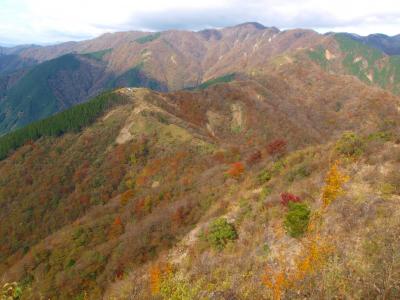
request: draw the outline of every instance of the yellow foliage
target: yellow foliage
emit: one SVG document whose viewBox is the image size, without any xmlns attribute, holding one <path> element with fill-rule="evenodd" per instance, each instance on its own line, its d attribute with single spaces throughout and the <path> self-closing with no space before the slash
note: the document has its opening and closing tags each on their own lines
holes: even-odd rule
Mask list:
<svg viewBox="0 0 400 300">
<path fill-rule="evenodd" d="M 155 295 L 159 294 L 160 292 L 162 281 L 167 278 L 172 274 L 172 266 L 168 263 L 164 264 L 160 264 L 154 265 L 150 267 L 150 289 L 152 294 Z"/>
<path fill-rule="evenodd" d="M 125 206 L 132 197 L 133 199 L 134 194 L 133 190 L 130 189 L 128 190 L 121 195 L 120 202 L 122 206 Z"/>
<path fill-rule="evenodd" d="M 262 280 L 265 286 L 272 290 L 274 300 L 280 300 L 282 297 L 283 292 L 284 288 L 286 288 L 288 284 L 288 280 L 286 276 L 285 271 L 274 272 L 272 268 L 268 266 L 267 266 Z"/>
<path fill-rule="evenodd" d="M 322 196 L 323 206 L 325 208 L 333 201 L 343 192 L 343 187 L 342 189 L 343 184 L 349 180 L 349 177 L 341 173 L 338 168 L 338 163 L 339 162 L 335 161 L 328 172 L 325 181 L 325 186 L 323 190 Z"/>
<path fill-rule="evenodd" d="M 332 251 L 328 244 L 321 239 L 317 236 L 309 241 L 305 247 L 303 253 L 306 255 L 299 256 L 296 262 L 295 272 L 292 279 L 295 282 L 303 280 L 306 276 L 314 273 L 322 267 L 326 261 L 327 255 Z"/>
</svg>

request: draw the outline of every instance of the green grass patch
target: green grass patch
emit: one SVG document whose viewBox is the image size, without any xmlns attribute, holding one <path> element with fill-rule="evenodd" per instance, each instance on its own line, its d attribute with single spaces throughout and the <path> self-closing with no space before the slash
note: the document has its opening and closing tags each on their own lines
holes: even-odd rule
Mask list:
<svg viewBox="0 0 400 300">
<path fill-rule="evenodd" d="M 112 52 L 112 49 L 110 48 L 108 49 L 100 50 L 100 51 L 85 53 L 81 55 L 83 56 L 92 59 L 96 60 L 101 61 L 105 55 Z"/>
<path fill-rule="evenodd" d="M 325 50 L 322 46 L 318 46 L 317 49 L 308 52 L 308 54 L 311 60 L 312 60 L 323 68 L 326 69 L 328 66 L 328 61 L 325 56 Z"/>
<path fill-rule="evenodd" d="M 197 87 L 199 89 L 205 89 L 216 84 L 223 83 L 227 83 L 233 81 L 235 78 L 235 73 L 230 73 L 232 74 L 227 74 L 219 77 L 208 80 L 204 82 Z"/>
</svg>

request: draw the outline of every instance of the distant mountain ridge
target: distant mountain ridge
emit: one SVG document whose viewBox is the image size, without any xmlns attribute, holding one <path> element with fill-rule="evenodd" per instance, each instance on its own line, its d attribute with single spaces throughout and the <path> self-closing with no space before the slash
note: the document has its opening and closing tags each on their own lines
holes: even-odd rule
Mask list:
<svg viewBox="0 0 400 300">
<path fill-rule="evenodd" d="M 388 55 L 400 55 L 400 35 L 389 36 L 384 34 L 371 34 L 367 36 L 361 36 L 356 34 L 342 33 L 353 39 L 366 45 L 373 47 L 382 51 Z"/>
<path fill-rule="evenodd" d="M 281 31 L 275 27 L 268 27 L 252 21 L 234 26 L 218 29 L 207 29 L 196 32 L 171 30 L 162 32 L 145 32 L 131 31 L 104 34 L 94 39 L 78 42 L 69 42 L 48 46 L 26 45 L 9 48 L 0 48 L 0 135 L 84 101 L 107 89 L 118 87 L 146 87 L 161 91 L 169 91 L 206 86 L 219 82 L 231 74 L 237 74 L 231 79 L 247 77 L 253 74 L 266 72 L 280 64 L 289 63 L 297 59 L 310 60 L 333 72 L 352 74 L 363 81 L 396 93 L 400 91 L 400 77 L 396 76 L 400 67 L 396 56 L 389 56 L 384 52 L 397 53 L 398 36 L 392 37 L 376 35 L 363 38 L 348 34 L 332 34 L 322 35 L 312 30 L 298 29 Z M 349 61 L 345 54 L 351 48 L 343 48 L 343 37 L 347 41 L 355 41 L 350 47 L 358 53 Z M 65 56 L 78 60 L 80 67 L 72 70 L 66 62 Z M 377 48 L 385 50 L 377 50 L 373 61 L 363 60 L 363 55 Z M 50 60 L 59 67 L 50 69 L 50 73 L 40 72 Z M 299 54 L 311 52 L 311 58 Z M 357 44 L 366 47 L 362 52 Z"/>
</svg>

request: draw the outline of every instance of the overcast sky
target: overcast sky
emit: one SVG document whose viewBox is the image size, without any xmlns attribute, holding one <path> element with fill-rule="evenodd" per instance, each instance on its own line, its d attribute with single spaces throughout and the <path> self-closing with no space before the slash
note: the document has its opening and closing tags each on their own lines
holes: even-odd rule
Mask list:
<svg viewBox="0 0 400 300">
<path fill-rule="evenodd" d="M 133 30 L 143 30 L 156 31 L 170 29 L 198 30 L 205 28 L 229 26 L 249 21 L 259 22 L 266 26 L 275 26 L 281 29 L 296 28 L 311 28 L 320 32 L 337 31 L 343 31 L 357 33 L 363 35 L 377 32 L 391 35 L 400 34 L 400 0 L 332 0 L 328 1 L 322 0 L 202 0 L 198 1 L 186 0 L 69 0 L 0 0 L 0 44 L 47 43 L 53 43 L 71 40 L 79 40 L 91 38 L 106 32 Z"/>
</svg>

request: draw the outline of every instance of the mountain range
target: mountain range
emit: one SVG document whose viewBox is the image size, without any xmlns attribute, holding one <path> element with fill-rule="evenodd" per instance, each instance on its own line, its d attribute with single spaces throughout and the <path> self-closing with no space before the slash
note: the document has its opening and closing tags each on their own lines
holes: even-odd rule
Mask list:
<svg viewBox="0 0 400 300">
<path fill-rule="evenodd" d="M 304 54 L 308 55 L 310 60 L 335 73 L 354 75 L 368 84 L 380 86 L 397 94 L 399 78 L 398 40 L 396 36 L 373 35 L 362 37 L 350 34 L 330 34 L 322 35 L 310 30 L 291 30 L 281 31 L 273 27 L 266 27 L 257 23 L 247 23 L 219 30 L 211 29 L 197 32 L 177 31 L 168 31 L 156 33 L 146 32 L 122 32 L 103 35 L 92 40 L 77 42 L 71 42 L 50 46 L 27 45 L 10 48 L 0 48 L 0 134 L 3 134 L 87 100 L 105 90 L 117 87 L 146 87 L 160 91 L 172 91 L 197 87 L 236 76 L 250 76 L 255 73 L 266 72 L 274 65 L 289 62 Z"/>
<path fill-rule="evenodd" d="M 92 40 L 41 47 L 28 45 L 14 48 L 1 48 L 0 65 L 0 215 L 0 279 L 2 296 L 12 292 L 16 299 L 344 299 L 398 299 L 400 295 L 400 220 L 400 146 L 400 68 L 396 37 L 376 36 L 361 37 L 345 33 L 319 34 L 313 30 L 281 30 L 256 23 L 246 23 L 232 27 L 199 31 L 125 32 L 106 34 Z"/>
</svg>

